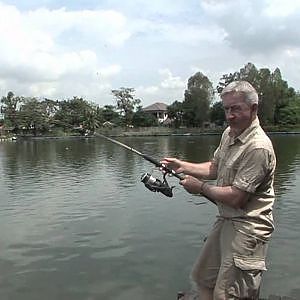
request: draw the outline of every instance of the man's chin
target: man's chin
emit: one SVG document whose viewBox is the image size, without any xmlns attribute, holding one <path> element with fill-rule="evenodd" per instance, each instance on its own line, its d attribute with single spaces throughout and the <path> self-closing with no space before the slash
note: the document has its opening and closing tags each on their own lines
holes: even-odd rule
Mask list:
<svg viewBox="0 0 300 300">
<path fill-rule="evenodd" d="M 229 123 L 230 131 L 230 136 L 235 136 L 235 137 L 239 135 L 242 131 L 241 129 L 234 126 L 231 126 Z"/>
</svg>

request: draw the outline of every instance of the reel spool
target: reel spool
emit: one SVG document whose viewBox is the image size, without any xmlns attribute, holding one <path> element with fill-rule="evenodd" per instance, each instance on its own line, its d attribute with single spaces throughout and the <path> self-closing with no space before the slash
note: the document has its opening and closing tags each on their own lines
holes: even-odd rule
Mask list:
<svg viewBox="0 0 300 300">
<path fill-rule="evenodd" d="M 166 179 L 167 172 L 163 176 L 163 180 L 156 178 L 150 174 L 148 173 L 143 173 L 141 177 L 141 182 L 143 182 L 146 188 L 153 192 L 159 192 L 163 194 L 168 197 L 173 197 L 173 191 L 174 186 L 170 187 Z"/>
</svg>

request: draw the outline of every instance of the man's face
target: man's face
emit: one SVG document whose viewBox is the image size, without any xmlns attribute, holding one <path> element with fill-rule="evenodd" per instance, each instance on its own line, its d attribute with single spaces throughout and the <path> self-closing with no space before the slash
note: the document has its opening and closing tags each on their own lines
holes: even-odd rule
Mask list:
<svg viewBox="0 0 300 300">
<path fill-rule="evenodd" d="M 254 118 L 257 106 L 256 104 L 251 105 L 247 104 L 244 100 L 244 96 L 240 94 L 236 93 L 229 93 L 222 96 L 222 101 L 225 112 L 226 119 L 229 125 L 234 136 L 236 136 L 243 132 L 246 128 L 250 126 Z"/>
</svg>

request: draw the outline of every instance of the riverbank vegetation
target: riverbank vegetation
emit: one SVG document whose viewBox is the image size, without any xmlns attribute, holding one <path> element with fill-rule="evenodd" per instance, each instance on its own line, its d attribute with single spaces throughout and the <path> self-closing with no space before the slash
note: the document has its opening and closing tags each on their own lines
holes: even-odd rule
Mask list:
<svg viewBox="0 0 300 300">
<path fill-rule="evenodd" d="M 2 117 L 0 121 L 1 134 L 38 135 L 57 135 L 94 133 L 97 128 L 119 128 L 130 131 L 132 128 L 163 127 L 173 128 L 175 133 L 184 128 L 199 128 L 204 131 L 221 130 L 225 123 L 225 118 L 222 105 L 218 97 L 225 85 L 235 80 L 247 80 L 257 89 L 260 98 L 259 117 L 262 124 L 268 131 L 290 131 L 297 130 L 300 126 L 300 94 L 283 79 L 279 67 L 272 71 L 267 68 L 257 69 L 254 64 L 249 63 L 238 71 L 223 75 L 215 89 L 207 76 L 202 73 L 198 72 L 190 77 L 182 101 L 176 100 L 168 106 L 168 122 L 160 125 L 154 115 L 144 112 L 141 101 L 135 97 L 135 89 L 122 87 L 117 90 L 111 90 L 115 105 L 107 104 L 102 107 L 86 99 L 76 96 L 71 99 L 64 100 L 52 99 L 40 99 L 33 97 L 18 96 L 11 92 L 1 98 L 1 109 Z"/>
</svg>

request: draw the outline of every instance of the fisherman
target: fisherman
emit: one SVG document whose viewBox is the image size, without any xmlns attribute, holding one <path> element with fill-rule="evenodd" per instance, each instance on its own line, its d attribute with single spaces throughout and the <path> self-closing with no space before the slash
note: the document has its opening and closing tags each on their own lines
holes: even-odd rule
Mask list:
<svg viewBox="0 0 300 300">
<path fill-rule="evenodd" d="M 257 116 L 258 106 L 258 94 L 252 85 L 245 81 L 234 81 L 226 86 L 221 93 L 221 97 L 228 126 L 223 133 L 220 143 L 211 161 L 202 163 L 193 163 L 173 158 L 165 158 L 160 162 L 176 172 L 185 174 L 185 178 L 179 182 L 189 193 L 201 195 L 217 204 L 219 214 L 214 225 L 192 270 L 191 277 L 194 285 L 191 291 L 179 297 L 179 299 L 212 299 L 216 300 L 247 299 L 258 299 L 262 274 L 266 269 L 265 264 L 268 242 L 274 229 L 272 210 L 274 202 L 274 197 L 273 183 L 276 160 L 272 144 L 270 140 L 261 127 Z M 216 184 L 208 184 L 205 179 L 216 179 Z"/>
</svg>

